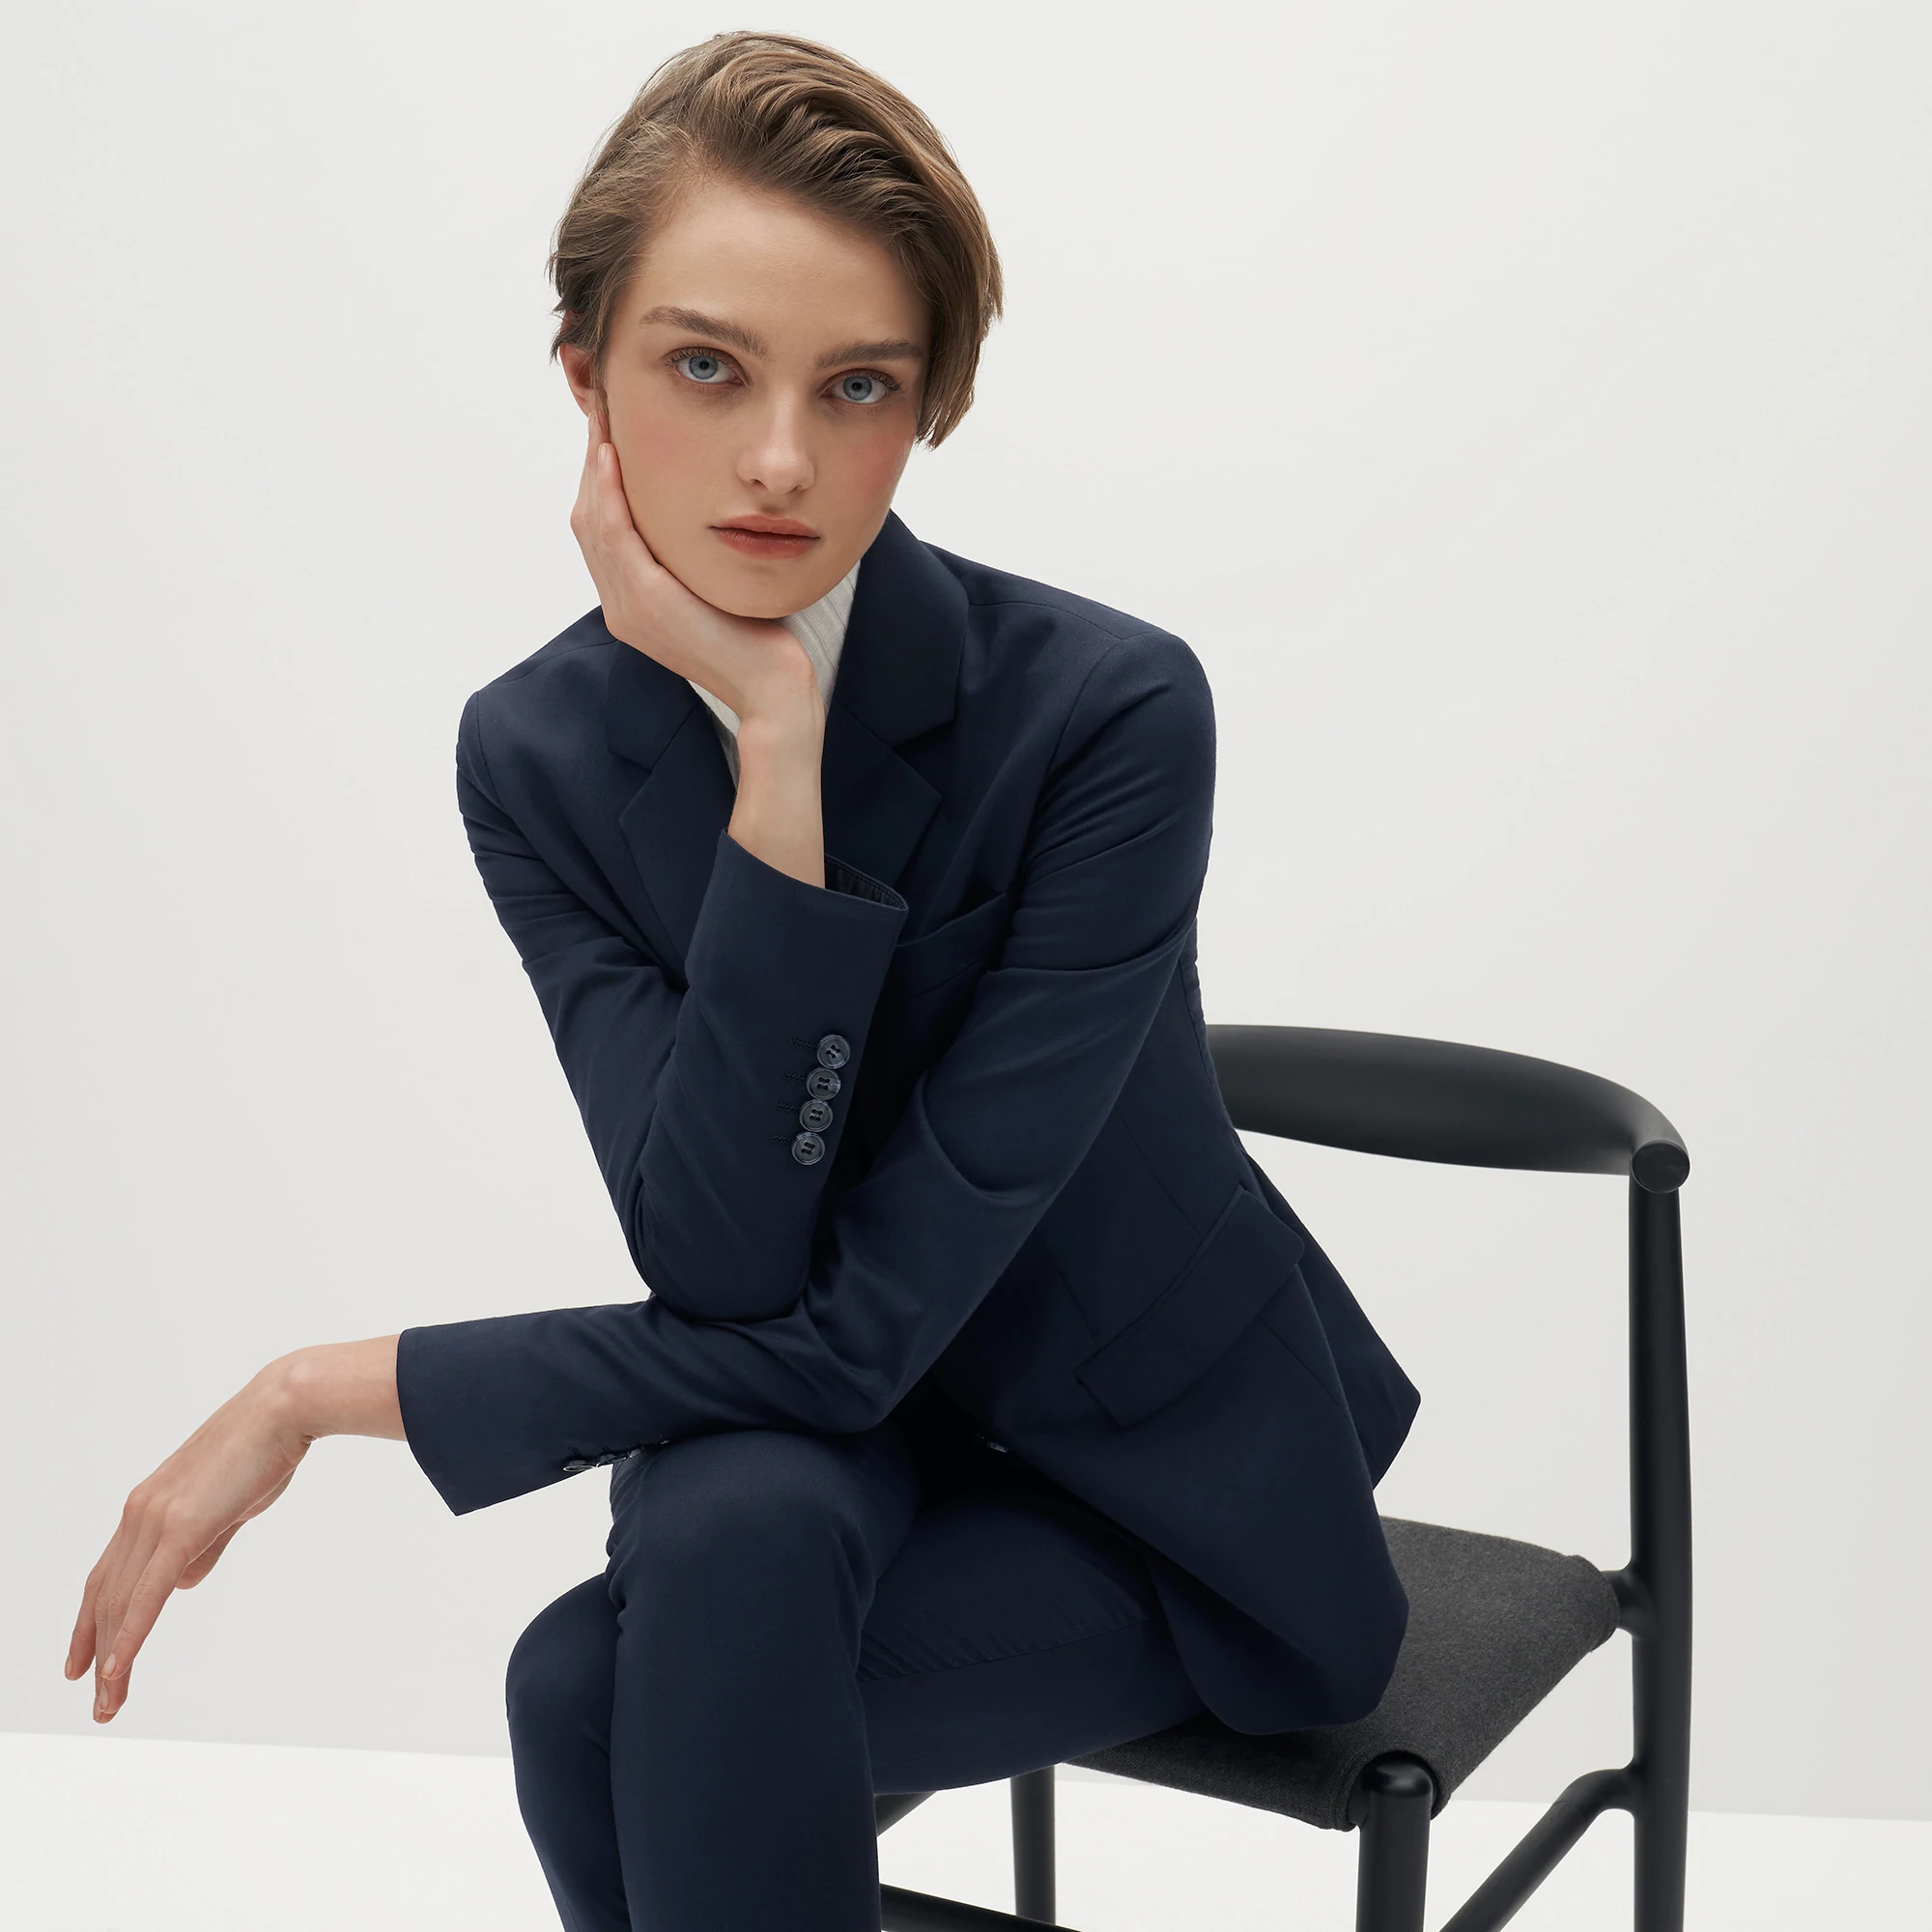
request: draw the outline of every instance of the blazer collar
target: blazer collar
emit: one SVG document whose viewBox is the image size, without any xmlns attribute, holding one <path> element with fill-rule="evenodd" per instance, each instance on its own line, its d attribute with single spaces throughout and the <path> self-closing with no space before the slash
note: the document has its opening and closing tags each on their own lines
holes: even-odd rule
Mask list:
<svg viewBox="0 0 1932 1932">
<path fill-rule="evenodd" d="M 955 709 L 967 607 L 964 591 L 951 573 L 891 511 L 862 562 L 828 716 L 821 780 L 827 851 L 888 885 L 896 883 L 940 802 L 937 790 L 897 753 L 897 747 L 950 723 Z M 646 775 L 618 819 L 669 962 L 681 970 L 722 833 L 735 803 L 730 779 L 709 713 L 687 682 L 634 648 L 619 646 L 613 655 L 606 697 L 606 739 L 609 750 Z"/>
<path fill-rule="evenodd" d="M 832 701 L 845 708 L 880 741 L 897 746 L 952 721 L 955 705 L 967 609 L 966 596 L 958 582 L 895 513 L 891 512 L 863 558 Z"/>
</svg>

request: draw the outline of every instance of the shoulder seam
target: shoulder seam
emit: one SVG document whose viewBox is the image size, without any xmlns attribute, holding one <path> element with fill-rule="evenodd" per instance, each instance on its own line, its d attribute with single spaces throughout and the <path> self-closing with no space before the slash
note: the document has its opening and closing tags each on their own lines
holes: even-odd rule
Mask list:
<svg viewBox="0 0 1932 1932">
<path fill-rule="evenodd" d="M 1122 647 L 1142 638 L 1171 636 L 1158 626 L 1145 624 L 1126 634 L 1112 637 L 1106 648 L 1098 653 L 1082 677 L 1079 687 L 1068 706 L 1046 768 L 1052 770 L 1059 762 L 1068 730 L 1094 674 Z"/>
<path fill-rule="evenodd" d="M 470 730 L 481 770 L 481 787 L 498 810 L 502 810 L 500 799 L 497 793 L 483 732 L 483 706 L 480 701 L 483 692 L 478 691 L 466 702 L 465 713 L 470 721 Z M 462 733 L 460 725 L 459 734 L 459 750 Z"/>
<path fill-rule="evenodd" d="M 1116 630 L 1100 622 L 1086 611 L 1069 611 L 1065 606 L 1037 598 L 1010 596 L 973 597 L 969 593 L 968 606 L 973 609 L 1025 608 L 1048 611 L 1061 618 L 1075 618 L 1101 635 L 1122 642 L 1133 637 L 1162 631 L 1161 627 L 1120 613 L 1130 627 L 1125 630 Z M 1070 600 L 1085 603 L 1092 600 L 1074 598 L 1074 593 L 1065 593 Z"/>
<path fill-rule="evenodd" d="M 605 649 L 611 647 L 606 639 L 588 639 L 550 653 L 548 644 L 523 662 L 498 674 L 490 684 L 495 685 L 515 681 L 529 674 L 545 664 L 551 663 L 563 656 L 588 650 Z"/>
</svg>

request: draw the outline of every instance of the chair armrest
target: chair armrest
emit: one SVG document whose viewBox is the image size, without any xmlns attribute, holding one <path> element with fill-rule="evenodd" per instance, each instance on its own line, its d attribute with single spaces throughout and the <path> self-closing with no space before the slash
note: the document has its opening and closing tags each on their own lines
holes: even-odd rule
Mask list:
<svg viewBox="0 0 1932 1932">
<path fill-rule="evenodd" d="M 1239 1128 L 1367 1152 L 1453 1164 L 1531 1170 L 1626 1174 L 1650 1193 L 1672 1193 L 1688 1177 L 1690 1162 L 1682 1138 L 1662 1113 L 1639 1095 L 1604 1078 L 1558 1064 L 1497 1050 L 1417 1037 L 1315 1028 L 1217 1025 L 1208 1029 L 1210 1048 L 1229 1114 Z"/>
</svg>

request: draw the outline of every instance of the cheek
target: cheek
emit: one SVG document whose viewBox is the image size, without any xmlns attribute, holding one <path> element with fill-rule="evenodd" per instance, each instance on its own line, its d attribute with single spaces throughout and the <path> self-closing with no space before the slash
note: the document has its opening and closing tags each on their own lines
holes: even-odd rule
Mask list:
<svg viewBox="0 0 1932 1932">
<path fill-rule="evenodd" d="M 909 457 L 913 440 L 902 422 L 895 422 L 853 436 L 839 452 L 838 469 L 840 494 L 857 505 L 889 501 Z"/>
<path fill-rule="evenodd" d="M 696 501 L 696 491 L 716 472 L 720 460 L 717 432 L 693 412 L 644 405 L 631 412 L 620 454 L 629 454 L 624 466 L 626 492 L 636 509 Z"/>
</svg>

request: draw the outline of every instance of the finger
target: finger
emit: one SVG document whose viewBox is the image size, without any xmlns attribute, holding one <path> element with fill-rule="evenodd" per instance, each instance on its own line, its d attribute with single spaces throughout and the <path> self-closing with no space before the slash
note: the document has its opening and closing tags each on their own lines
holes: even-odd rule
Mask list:
<svg viewBox="0 0 1932 1932">
<path fill-rule="evenodd" d="M 608 441 L 601 446 L 598 485 L 601 539 L 613 557 L 621 556 L 627 565 L 653 573 L 661 568 L 637 528 L 623 486 L 620 461 L 614 443 Z"/>
<path fill-rule="evenodd" d="M 124 1675 L 112 1681 L 101 1679 L 97 1672 L 94 1701 L 91 1713 L 94 1722 L 102 1723 L 110 1721 L 126 1702 L 130 1687 L 130 1679 Z"/>
<path fill-rule="evenodd" d="M 105 1554 L 91 1570 L 84 1585 L 82 1597 L 64 1667 L 65 1674 L 71 1681 L 79 1677 L 93 1661 L 95 1653 L 95 1601 L 106 1569 Z"/>
<path fill-rule="evenodd" d="M 124 1574 L 130 1550 L 141 1536 L 147 1503 L 139 1488 L 126 1499 L 120 1521 L 105 1550 L 89 1574 L 69 1654 L 70 1675 L 77 1677 L 92 1662 L 107 1655 L 101 1640 L 106 1632 L 107 1604 L 115 1581 Z"/>
<path fill-rule="evenodd" d="M 194 1553 L 180 1539 L 164 1539 L 156 1548 L 134 1585 L 109 1658 L 104 1661 L 100 1674 L 103 1682 L 125 1688 L 124 1680 Z"/>
<path fill-rule="evenodd" d="M 599 450 L 601 446 L 596 431 L 594 412 L 586 412 L 586 418 L 590 425 L 584 459 L 570 518 L 571 526 L 595 579 L 596 567 L 591 554 L 599 515 Z"/>
<path fill-rule="evenodd" d="M 94 1647 L 98 1687 L 112 1674 L 108 1666 L 122 1663 L 119 1654 L 120 1635 L 134 1590 L 161 1536 L 159 1525 L 143 1516 L 129 1544 L 126 1546 L 97 1597 Z"/>
<path fill-rule="evenodd" d="M 593 417 L 586 412 L 586 419 L 589 429 L 573 514 L 588 506 L 594 496 L 598 443 Z"/>
<path fill-rule="evenodd" d="M 157 1546 L 132 1585 L 111 1640 L 97 1645 L 103 1655 L 96 1672 L 94 1718 L 97 1722 L 109 1722 L 125 1704 L 129 1693 L 132 1664 L 173 1589 L 173 1579 L 178 1577 L 190 1552 L 182 1544 L 165 1539 Z"/>
</svg>

